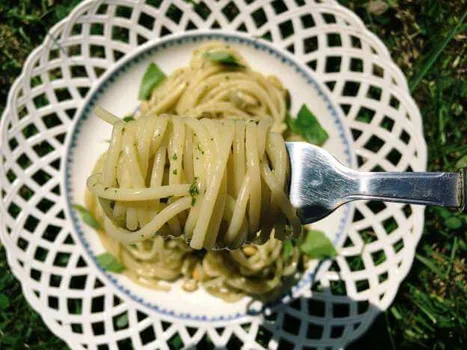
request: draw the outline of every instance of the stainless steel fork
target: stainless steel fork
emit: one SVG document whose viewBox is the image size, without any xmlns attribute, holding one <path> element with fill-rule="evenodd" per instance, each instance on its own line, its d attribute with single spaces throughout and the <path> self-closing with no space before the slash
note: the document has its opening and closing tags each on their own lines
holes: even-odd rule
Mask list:
<svg viewBox="0 0 467 350">
<path fill-rule="evenodd" d="M 290 200 L 303 224 L 311 223 L 327 216 L 340 206 L 348 202 L 356 200 L 372 200 L 405 203 L 450 207 L 464 210 L 467 198 L 467 168 L 456 173 L 442 172 L 361 172 L 350 169 L 345 166 L 323 149 L 304 142 L 287 142 L 286 145 L 290 156 L 291 170 Z"/>
</svg>

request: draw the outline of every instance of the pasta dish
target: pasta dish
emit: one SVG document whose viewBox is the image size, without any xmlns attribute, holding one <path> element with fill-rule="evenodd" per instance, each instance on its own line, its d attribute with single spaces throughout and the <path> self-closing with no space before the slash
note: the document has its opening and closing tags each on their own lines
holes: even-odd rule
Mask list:
<svg viewBox="0 0 467 350">
<path fill-rule="evenodd" d="M 122 266 L 123 273 L 135 282 L 154 289 L 170 290 L 170 281 L 182 279 L 185 291 L 195 291 L 200 285 L 211 294 L 233 303 L 246 294 L 268 299 L 278 294 L 307 262 L 296 241 L 301 235 L 302 227 L 287 197 L 288 159 L 284 137 L 293 133 L 286 121 L 289 103 L 288 92 L 276 77 L 263 75 L 251 69 L 246 61 L 236 50 L 223 43 L 210 42 L 195 50 L 189 66 L 177 70 L 167 77 L 155 64 L 151 64 L 144 75 L 139 94 L 141 104 L 137 113 L 122 119 L 99 107 L 95 111 L 97 116 L 112 125 L 112 135 L 108 150 L 99 159 L 87 181 L 86 206 L 99 225 L 99 235 L 106 249 Z"/>
</svg>

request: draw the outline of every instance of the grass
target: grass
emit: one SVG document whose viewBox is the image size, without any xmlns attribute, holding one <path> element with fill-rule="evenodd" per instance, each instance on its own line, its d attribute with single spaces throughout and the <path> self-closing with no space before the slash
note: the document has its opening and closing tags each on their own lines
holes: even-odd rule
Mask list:
<svg viewBox="0 0 467 350">
<path fill-rule="evenodd" d="M 381 1 L 353 0 L 339 0 L 342 4 L 352 9 L 362 18 L 366 25 L 384 41 L 396 62 L 408 77 L 412 93 L 421 109 L 425 133 L 429 149 L 429 171 L 443 170 L 454 171 L 461 166 L 467 167 L 467 83 L 465 79 L 467 72 L 467 25 L 465 21 L 467 4 L 466 0 L 387 0 L 383 6 Z M 467 215 L 438 208 L 427 208 L 424 234 L 418 247 L 413 267 L 389 310 L 379 316 L 366 334 L 350 346 L 352 350 L 378 347 L 384 349 L 459 349 L 467 347 L 467 285 L 466 281 L 467 231 Z M 9 88 L 20 72 L 27 55 L 43 41 L 48 29 L 65 16 L 79 1 L 58 1 L 54 0 L 16 1 L 0 0 L 0 113 L 3 112 Z M 52 335 L 40 318 L 29 306 L 22 295 L 20 285 L 13 277 L 6 263 L 5 250 L 0 248 L 0 348 L 13 349 L 31 348 L 52 350 L 65 348 L 64 343 Z"/>
</svg>

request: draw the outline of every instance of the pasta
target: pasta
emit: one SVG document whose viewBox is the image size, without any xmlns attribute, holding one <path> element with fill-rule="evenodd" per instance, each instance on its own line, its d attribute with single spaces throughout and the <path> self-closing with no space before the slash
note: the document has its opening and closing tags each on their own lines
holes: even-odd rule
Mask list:
<svg viewBox="0 0 467 350">
<path fill-rule="evenodd" d="M 141 108 L 142 114 L 161 114 L 165 113 L 200 118 L 258 120 L 266 116 L 272 119 L 272 131 L 282 133 L 286 130 L 285 118 L 287 107 L 288 92 L 276 77 L 272 76 L 267 77 L 249 68 L 247 62 L 231 46 L 216 42 L 210 42 L 195 50 L 189 66 L 177 70 L 153 90 L 150 100 L 142 103 Z M 216 55 L 216 53 L 233 60 L 236 64 L 223 65 L 206 58 L 206 54 Z"/>
<path fill-rule="evenodd" d="M 98 107 L 96 115 L 113 126 L 109 150 L 101 156 L 87 182 L 86 206 L 104 229 L 99 234 L 106 249 L 119 259 L 126 268 L 124 273 L 135 282 L 151 288 L 167 290 L 169 286 L 165 282 L 183 278 L 183 288 L 188 291 L 197 290 L 199 283 L 210 293 L 227 301 L 236 301 L 246 293 L 264 297 L 277 295 L 287 276 L 292 278 L 300 265 L 300 252 L 294 245 L 286 257 L 283 253 L 283 239 L 301 235 L 301 225 L 287 197 L 288 158 L 282 133 L 286 128 L 287 93 L 277 78 L 264 76 L 250 69 L 244 59 L 229 46 L 221 43 L 209 43 L 196 50 L 189 67 L 178 69 L 154 88 L 148 101 L 143 101 L 133 120 L 127 122 Z"/>
<path fill-rule="evenodd" d="M 88 178 L 87 187 L 99 200 L 106 217 L 105 228 L 109 235 L 120 242 L 128 244 L 141 242 L 150 239 L 159 234 L 174 237 L 182 235 L 192 248 L 209 250 L 222 248 L 235 249 L 247 242 L 264 243 L 269 239 L 274 227 L 277 237 L 284 240 L 285 222 L 291 223 L 293 236 L 297 238 L 301 231 L 301 225 L 285 193 L 287 170 L 287 155 L 284 141 L 280 135 L 270 132 L 270 119 L 264 118 L 258 121 L 222 120 L 202 119 L 148 115 L 129 122 L 115 121 L 109 148 L 102 169 Z M 97 109 L 98 116 L 103 116 L 102 110 Z"/>
</svg>

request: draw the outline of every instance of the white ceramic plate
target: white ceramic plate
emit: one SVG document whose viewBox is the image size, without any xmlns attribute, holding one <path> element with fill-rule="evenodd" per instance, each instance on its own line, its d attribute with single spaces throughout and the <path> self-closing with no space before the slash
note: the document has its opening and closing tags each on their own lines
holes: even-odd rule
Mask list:
<svg viewBox="0 0 467 350">
<path fill-rule="evenodd" d="M 352 134 L 351 148 L 357 154 L 359 170 L 383 169 L 388 171 L 425 170 L 426 151 L 420 114 L 409 93 L 405 77 L 392 61 L 388 51 L 379 39 L 369 32 L 357 16 L 332 0 L 277 1 L 264 0 L 202 1 L 198 5 L 179 0 L 86 0 L 50 31 L 43 44 L 31 53 L 20 76 L 11 88 L 0 126 L 0 237 L 6 249 L 9 265 L 21 283 L 24 295 L 52 331 L 74 349 L 119 348 L 166 349 L 178 342 L 187 348 L 200 343 L 223 348 L 272 349 L 292 347 L 341 348 L 362 334 L 370 325 L 375 316 L 390 305 L 402 280 L 409 271 L 423 227 L 423 207 L 355 202 L 355 213 L 340 243 L 339 255 L 330 266 L 322 266 L 312 288 L 295 288 L 296 296 L 265 314 L 244 317 L 245 301 L 228 306 L 199 292 L 194 306 L 192 297 L 180 296 L 177 303 L 164 302 L 164 311 L 154 309 L 171 295 L 150 294 L 98 269 L 92 257 L 103 250 L 93 233 L 86 231 L 69 211 L 69 202 L 82 202 L 84 180 L 97 154 L 105 148 L 103 141 L 110 131 L 83 110 L 92 93 L 97 95 L 95 100 L 116 113 L 125 113 L 136 106 L 136 89 L 145 63 L 154 58 L 167 72 L 188 62 L 190 52 L 177 52 L 185 43 L 163 48 L 136 62 L 133 58 L 145 43 L 194 31 L 227 33 L 244 32 L 250 38 L 267 37 L 274 50 L 312 69 L 324 96 L 318 97 L 313 83 L 305 86 L 299 74 L 275 56 L 257 50 L 244 43 L 235 43 L 255 68 L 262 72 L 291 71 L 280 78 L 294 95 L 294 112 L 305 100 L 331 134 L 330 151 L 346 163 L 345 147 L 331 112 L 322 104 L 328 97 L 348 131 Z M 323 228 L 335 240 L 342 217 L 337 212 Z M 115 83 L 102 84 L 102 80 L 124 64 L 122 60 L 133 62 L 127 71 L 115 76 Z M 160 57 L 160 52 L 169 52 L 174 61 Z M 67 162 L 72 178 L 64 181 Z M 76 135 L 75 147 L 71 147 L 71 135 Z M 111 91 L 119 84 L 123 87 L 116 93 Z M 113 94 L 119 98 L 109 105 Z M 136 78 L 123 84 L 133 74 Z"/>
<path fill-rule="evenodd" d="M 178 68 L 189 65 L 193 51 L 204 42 L 215 40 L 226 42 L 239 51 L 251 65 L 253 69 L 267 75 L 273 74 L 280 79 L 292 97 L 291 111 L 294 116 L 303 104 L 307 105 L 317 117 L 330 136 L 324 147 L 345 164 L 352 167 L 356 167 L 356 159 L 351 147 L 351 138 L 344 124 L 342 114 L 326 93 L 324 88 L 308 67 L 296 61 L 294 57 L 287 52 L 278 49 L 264 40 L 251 38 L 247 35 L 205 32 L 197 32 L 178 35 L 142 46 L 110 69 L 106 73 L 85 100 L 82 107 L 78 112 L 77 119 L 66 147 L 64 192 L 67 193 L 67 210 L 73 221 L 76 236 L 85 248 L 89 259 L 96 268 L 100 268 L 94 257 L 103 252 L 104 248 L 95 232 L 79 220 L 77 214 L 70 208 L 73 203 L 84 204 L 85 183 L 98 158 L 107 148 L 111 133 L 111 128 L 93 115 L 92 109 L 96 106 L 100 106 L 119 116 L 123 117 L 133 111 L 138 104 L 137 96 L 142 77 L 149 63 L 154 62 L 168 75 Z M 163 314 L 189 320 L 232 320 L 245 316 L 250 310 L 252 298 L 246 297 L 236 303 L 226 303 L 210 295 L 201 288 L 197 292 L 187 293 L 181 287 L 181 283 L 174 283 L 170 292 L 156 291 L 137 285 L 123 275 L 111 274 L 103 271 L 109 284 L 141 304 Z M 348 205 L 312 226 L 324 231 L 338 247 L 341 243 L 351 219 L 351 206 Z M 318 264 L 313 262 L 293 290 L 294 295 L 302 289 L 309 288 Z M 260 306 L 255 303 L 255 310 Z"/>
</svg>

